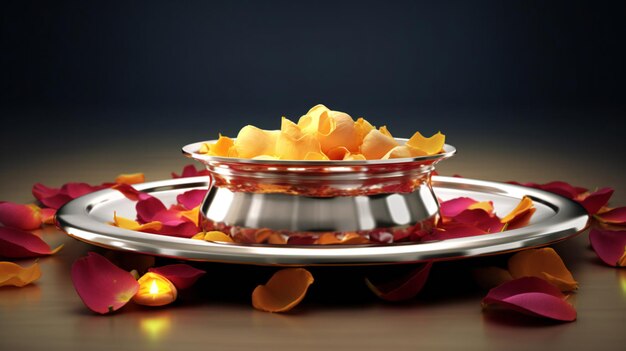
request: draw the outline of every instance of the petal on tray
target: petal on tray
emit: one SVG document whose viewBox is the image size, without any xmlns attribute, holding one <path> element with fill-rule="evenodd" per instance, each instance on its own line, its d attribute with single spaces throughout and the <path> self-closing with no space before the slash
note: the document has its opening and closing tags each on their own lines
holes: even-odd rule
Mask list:
<svg viewBox="0 0 626 351">
<path fill-rule="evenodd" d="M 13 258 L 27 258 L 51 255 L 59 251 L 63 245 L 61 245 L 53 250 L 51 250 L 50 246 L 38 236 L 30 232 L 6 227 L 0 227 L 0 257 Z"/>
<path fill-rule="evenodd" d="M 142 224 L 136 221 L 122 217 L 118 216 L 114 212 L 114 220 L 113 224 L 118 227 L 125 229 L 136 231 L 143 231 L 141 232 L 150 231 L 156 231 L 161 230 L 162 226 L 162 222 L 155 221 Z"/>
<path fill-rule="evenodd" d="M 536 209 L 535 208 L 532 200 L 528 197 L 524 196 L 520 202 L 511 212 L 501 219 L 501 222 L 506 225 L 506 229 L 510 230 L 522 227 L 526 225 L 530 220 Z"/>
<path fill-rule="evenodd" d="M 132 185 L 126 184 L 117 184 L 112 187 L 112 188 L 118 191 L 124 195 L 127 198 L 132 201 L 137 201 L 145 199 L 152 198 L 152 196 L 146 193 L 141 192 L 135 189 Z"/>
<path fill-rule="evenodd" d="M 441 202 L 440 207 L 440 212 L 442 216 L 447 217 L 453 217 L 457 215 L 463 211 L 469 208 L 473 204 L 477 203 L 477 201 L 467 197 L 460 197 Z"/>
<path fill-rule="evenodd" d="M 26 205 L 9 202 L 0 202 L 0 224 L 3 224 L 8 227 L 26 230 L 34 230 L 40 228 L 42 223 L 41 210 L 37 205 Z"/>
<path fill-rule="evenodd" d="M 626 225 L 626 207 L 618 207 L 620 208 L 615 208 L 595 215 L 595 218 L 599 221 L 603 223 L 617 225 Z"/>
<path fill-rule="evenodd" d="M 172 178 L 185 178 L 189 177 L 206 176 L 210 175 L 209 171 L 205 169 L 198 171 L 195 166 L 196 165 L 191 164 L 190 165 L 186 165 L 183 169 L 181 175 L 179 175 L 173 172 L 171 174 Z"/>
<path fill-rule="evenodd" d="M 130 174 L 121 174 L 116 177 L 115 182 L 115 183 L 120 184 L 128 184 L 128 185 L 141 183 L 145 182 L 145 177 L 144 173 L 134 173 Z"/>
<path fill-rule="evenodd" d="M 255 288 L 252 294 L 252 303 L 254 308 L 268 312 L 285 312 L 290 310 L 301 302 L 305 295 L 309 287 L 314 281 L 313 277 L 310 272 L 303 268 L 286 268 L 275 273 L 265 285 L 260 285 Z"/>
<path fill-rule="evenodd" d="M 564 300 L 565 297 L 556 287 L 542 279 L 534 277 L 525 277 L 510 281 L 490 290 L 486 297 L 482 301 L 483 308 L 492 305 L 496 305 L 519 312 L 538 317 L 546 318 L 558 321 L 573 321 L 577 318 L 576 309 Z"/>
<path fill-rule="evenodd" d="M 149 272 L 153 272 L 161 275 L 165 277 L 173 283 L 177 289 L 185 289 L 191 287 L 200 277 L 206 273 L 205 271 L 198 269 L 186 264 L 173 264 L 160 267 L 155 267 L 147 269 Z"/>
<path fill-rule="evenodd" d="M 202 233 L 198 233 L 197 235 L 197 239 L 214 242 L 234 242 L 232 238 L 228 235 L 222 232 L 218 231 L 208 231 L 210 232 Z"/>
<path fill-rule="evenodd" d="M 203 189 L 196 189 L 194 190 L 190 190 L 183 193 L 177 196 L 177 202 L 189 210 L 193 209 L 201 204 L 208 191 L 209 190 Z"/>
<path fill-rule="evenodd" d="M 72 266 L 71 273 L 71 278 L 74 286 L 79 296 L 87 307 L 96 313 L 105 314 L 115 311 L 124 306 L 137 292 L 139 288 L 139 284 L 130 273 L 119 268 L 102 256 L 89 251 L 88 256 L 77 259 Z"/>
<path fill-rule="evenodd" d="M 583 194 L 579 196 L 576 200 L 586 209 L 589 214 L 594 214 L 598 213 L 601 208 L 607 204 L 614 191 L 612 188 L 606 187 L 589 194 Z"/>
<path fill-rule="evenodd" d="M 422 237 L 422 241 L 443 240 L 459 238 L 481 235 L 490 234 L 484 230 L 474 226 L 462 223 L 451 222 L 434 229 L 431 233 L 428 233 Z"/>
<path fill-rule="evenodd" d="M 619 266 L 623 267 L 626 266 L 626 231 L 615 231 L 596 229 L 595 228 L 590 230 L 589 237 L 592 248 L 603 262 L 610 266 Z"/>
<path fill-rule="evenodd" d="M 423 288 L 428 278 L 430 270 L 432 266 L 432 261 L 426 262 L 428 263 L 419 264 L 405 276 L 389 281 L 387 276 L 383 277 L 387 280 L 381 282 L 379 278 L 365 277 L 366 286 L 380 298 L 384 300 L 394 302 L 407 300 L 416 296 Z"/>
<path fill-rule="evenodd" d="M 488 233 L 494 233 L 502 231 L 505 225 L 498 217 L 494 215 L 489 213 L 482 208 L 478 208 L 474 209 L 469 209 L 465 210 L 452 218 L 453 222 L 461 223 L 473 226 L 483 230 Z"/>
<path fill-rule="evenodd" d="M 38 263 L 35 263 L 30 266 L 25 268 L 12 262 L 0 262 L 0 287 L 5 286 L 10 286 L 23 287 L 37 280 L 41 277 L 41 271 Z"/>
<path fill-rule="evenodd" d="M 508 268 L 513 278 L 529 277 L 530 276 L 541 278 L 556 286 L 562 291 L 572 291 L 578 289 L 578 284 L 558 254 L 550 247 L 533 249 L 521 251 L 512 256 L 508 262 Z"/>
</svg>

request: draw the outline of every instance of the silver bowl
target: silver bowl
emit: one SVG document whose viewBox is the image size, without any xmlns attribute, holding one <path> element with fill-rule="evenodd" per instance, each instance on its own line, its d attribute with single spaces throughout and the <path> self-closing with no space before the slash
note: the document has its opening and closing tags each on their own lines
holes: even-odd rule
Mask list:
<svg viewBox="0 0 626 351">
<path fill-rule="evenodd" d="M 189 144 L 183 147 L 183 154 L 204 164 L 213 181 L 201 208 L 209 229 L 221 230 L 235 236 L 263 229 L 270 229 L 288 237 L 303 239 L 294 243 L 312 243 L 322 233 L 334 233 L 340 236 L 350 232 L 369 237 L 370 233 L 424 230 L 431 228 L 438 215 L 439 205 L 431 186 L 431 175 L 436 163 L 454 155 L 457 149 L 446 143 L 442 153 L 429 156 L 383 160 L 343 161 L 258 160 L 210 156 L 197 152 L 203 143 L 212 143 L 217 140 Z M 408 139 L 395 138 L 401 145 Z"/>
</svg>

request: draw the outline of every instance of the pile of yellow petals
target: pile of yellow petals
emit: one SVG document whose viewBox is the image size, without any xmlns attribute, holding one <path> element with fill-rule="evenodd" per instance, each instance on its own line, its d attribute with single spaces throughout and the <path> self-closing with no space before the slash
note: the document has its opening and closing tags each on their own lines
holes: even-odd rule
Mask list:
<svg viewBox="0 0 626 351">
<path fill-rule="evenodd" d="M 267 160 L 367 160 L 418 157 L 437 154 L 441 152 L 445 143 L 445 136 L 439 132 L 428 138 L 417 132 L 404 144 L 398 143 L 385 126 L 377 128 L 361 117 L 355 121 L 347 113 L 331 110 L 321 104 L 313 107 L 295 123 L 283 116 L 280 130 L 264 130 L 248 124 L 240 130 L 235 140 L 221 135 L 216 143 L 203 143 L 197 153 L 215 156 Z"/>
</svg>

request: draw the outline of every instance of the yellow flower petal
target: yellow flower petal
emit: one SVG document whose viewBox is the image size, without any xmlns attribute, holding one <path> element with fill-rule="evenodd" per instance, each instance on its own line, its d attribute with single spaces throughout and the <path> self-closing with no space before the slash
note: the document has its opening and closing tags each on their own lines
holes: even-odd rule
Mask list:
<svg viewBox="0 0 626 351">
<path fill-rule="evenodd" d="M 423 137 L 420 132 L 416 132 L 405 144 L 409 146 L 417 149 L 422 150 L 429 155 L 433 155 L 438 153 L 442 150 L 445 143 L 445 135 L 439 132 L 429 138 Z"/>
<path fill-rule="evenodd" d="M 501 219 L 501 223 L 508 224 L 507 229 L 513 229 L 519 227 L 526 224 L 534 212 L 535 210 L 534 205 L 532 201 L 529 197 L 525 196 L 520 202 L 511 212 Z"/>
<path fill-rule="evenodd" d="M 200 214 L 199 215 L 200 206 L 198 206 L 190 210 L 184 211 L 180 211 L 179 213 L 181 216 L 186 218 L 193 222 L 198 227 Z"/>
<path fill-rule="evenodd" d="M 162 227 L 162 223 L 157 221 L 150 222 L 145 224 L 141 224 L 136 221 L 126 218 L 118 216 L 114 211 L 114 220 L 113 224 L 118 227 L 126 229 L 135 231 L 156 230 L 160 230 Z"/>
<path fill-rule="evenodd" d="M 354 121 L 348 114 L 337 111 L 324 112 L 328 117 L 328 131 L 318 131 L 317 137 L 320 142 L 321 148 L 325 153 L 332 149 L 339 147 L 344 147 L 353 152 L 358 151 L 359 143 L 358 136 Z"/>
<path fill-rule="evenodd" d="M 356 154 L 349 154 L 345 156 L 343 160 L 354 161 L 365 161 L 366 159 L 362 154 L 358 153 Z"/>
<path fill-rule="evenodd" d="M 308 134 L 303 134 L 300 138 L 296 139 L 286 133 L 281 132 L 276 143 L 276 156 L 283 160 L 303 160 L 308 153 L 317 153 L 322 154 L 320 144 L 315 136 Z"/>
<path fill-rule="evenodd" d="M 379 130 L 382 134 L 393 138 L 392 134 L 388 131 L 388 129 L 386 125 L 379 127 Z"/>
<path fill-rule="evenodd" d="M 366 120 L 364 120 L 366 119 L 359 117 L 355 123 L 355 128 L 357 139 L 357 143 L 360 145 L 365 137 L 371 130 L 375 129 L 375 127 Z"/>
<path fill-rule="evenodd" d="M 382 159 L 403 158 L 407 158 L 412 157 L 412 155 L 411 148 L 407 146 L 403 145 L 401 146 L 397 146 L 388 151 L 382 158 Z"/>
<path fill-rule="evenodd" d="M 234 143 L 234 151 L 240 158 L 252 158 L 261 155 L 275 155 L 276 146 L 276 142 L 281 131 L 266 131 L 250 125 L 247 125 L 240 130 Z"/>
<path fill-rule="evenodd" d="M 365 158 L 369 160 L 374 159 L 380 159 L 385 156 L 385 154 L 398 145 L 396 141 L 392 138 L 383 134 L 379 130 L 373 129 L 366 135 L 361 146 L 361 153 Z"/>
<path fill-rule="evenodd" d="M 205 153 L 209 155 L 209 156 L 213 156 L 230 157 L 230 150 L 234 145 L 234 141 L 230 138 L 226 136 L 222 136 L 221 133 L 216 143 L 212 144 L 203 144 L 203 145 L 208 145 L 208 149 Z M 204 148 L 201 146 L 199 153 L 203 153 Z"/>
<path fill-rule="evenodd" d="M 559 256 L 552 248 L 548 248 L 532 249 L 519 252 L 511 257 L 508 262 L 508 267 L 511 274 L 515 279 L 528 276 L 532 276 L 544 279 L 556 286 L 563 291 L 572 291 L 577 289 L 578 284 L 574 279 L 571 273 L 566 267 Z"/>
<path fill-rule="evenodd" d="M 257 160 L 279 160 L 279 158 L 275 156 L 269 155 L 260 155 L 252 158 L 252 159 Z"/>
<path fill-rule="evenodd" d="M 482 202 L 477 202 L 472 204 L 468 206 L 468 209 L 472 210 L 473 209 L 481 209 L 487 212 L 488 213 L 493 213 L 494 209 L 493 207 L 493 203 L 490 201 L 484 201 Z"/>
<path fill-rule="evenodd" d="M 233 239 L 228 235 L 222 232 L 218 231 L 210 231 L 206 233 L 205 232 L 204 241 L 221 242 L 233 242 Z"/>
<path fill-rule="evenodd" d="M 264 311 L 271 312 L 284 312 L 290 310 L 302 301 L 309 287 L 314 281 L 312 275 L 305 268 L 286 268 L 275 273 L 265 285 L 260 285 L 255 288 L 252 294 L 252 303 L 254 308 Z"/>
<path fill-rule="evenodd" d="M 315 160 L 322 161 L 329 160 L 329 158 L 325 155 L 323 153 L 313 152 L 309 152 L 304 156 L 304 160 Z"/>
<path fill-rule="evenodd" d="M 41 272 L 38 263 L 35 263 L 28 267 L 24 268 L 12 262 L 0 262 L 0 286 L 11 286 L 22 287 L 31 283 L 40 278 Z"/>
<path fill-rule="evenodd" d="M 198 240 L 204 240 L 205 234 L 205 232 L 200 232 L 191 237 L 191 239 Z"/>
<path fill-rule="evenodd" d="M 318 104 L 310 109 L 307 113 L 300 118 L 297 124 L 301 131 L 306 134 L 316 135 L 318 132 L 326 134 L 330 131 L 330 127 L 329 115 L 326 113 L 331 111 L 325 106 L 321 104 Z"/>
</svg>

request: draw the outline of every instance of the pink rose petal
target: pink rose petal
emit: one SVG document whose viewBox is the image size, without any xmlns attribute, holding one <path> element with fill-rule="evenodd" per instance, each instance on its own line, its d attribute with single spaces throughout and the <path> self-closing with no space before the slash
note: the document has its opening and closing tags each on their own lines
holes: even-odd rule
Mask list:
<svg viewBox="0 0 626 351">
<path fill-rule="evenodd" d="M 148 271 L 156 273 L 164 276 L 174 284 L 177 289 L 185 289 L 191 287 L 200 277 L 206 273 L 205 271 L 198 269 L 186 264 L 173 264 L 160 267 L 149 268 Z"/>
<path fill-rule="evenodd" d="M 17 229 L 4 227 L 0 227 L 0 257 L 11 258 L 27 258 L 51 255 L 57 252 L 61 249 L 62 245 L 51 251 L 51 247 L 38 236 L 29 232 Z"/>
<path fill-rule="evenodd" d="M 196 169 L 194 165 L 188 165 L 183 168 L 183 171 L 181 175 L 175 174 L 177 173 L 172 172 L 172 178 L 183 178 L 190 177 L 203 176 L 207 176 L 211 174 L 206 169 L 199 171 Z"/>
<path fill-rule="evenodd" d="M 191 190 L 183 193 L 177 196 L 177 202 L 183 206 L 187 209 L 190 210 L 200 205 L 204 199 L 204 198 L 209 190 L 203 189 L 197 189 L 195 190 Z"/>
<path fill-rule="evenodd" d="M 575 309 L 564 300 L 564 296 L 556 287 L 542 279 L 534 277 L 525 277 L 509 281 L 495 288 L 491 289 L 487 295 L 482 301 L 484 306 L 491 305 L 497 305 L 523 313 L 538 317 L 548 318 L 559 321 L 574 321 L 577 315 Z"/>
<path fill-rule="evenodd" d="M 626 207 L 618 207 L 620 208 L 615 208 L 608 211 L 597 214 L 594 216 L 601 222 L 610 224 L 621 225 L 626 225 Z"/>
<path fill-rule="evenodd" d="M 593 228 L 588 235 L 593 249 L 601 260 L 610 266 L 619 266 L 619 262 L 625 252 L 626 244 L 626 231 L 618 231 L 602 230 Z"/>
<path fill-rule="evenodd" d="M 467 197 L 461 197 L 455 198 L 450 200 L 441 202 L 440 207 L 440 212 L 442 216 L 447 217 L 453 217 L 465 210 L 471 205 L 477 202 L 477 201 Z"/>
<path fill-rule="evenodd" d="M 102 256 L 93 252 L 89 252 L 87 257 L 83 257 L 76 260 L 72 266 L 71 273 L 71 279 L 78 294 L 86 306 L 93 311 L 102 314 L 104 314 L 115 311 L 122 307 L 135 295 L 139 288 L 139 284 L 130 273 L 119 268 Z"/>
<path fill-rule="evenodd" d="M 8 227 L 26 230 L 34 230 L 40 228 L 42 223 L 42 217 L 41 219 L 40 209 L 35 206 L 31 206 L 7 202 L 0 202 L 0 223 Z"/>
<path fill-rule="evenodd" d="M 504 225 L 497 216 L 489 214 L 489 213 L 481 209 L 469 209 L 463 211 L 452 218 L 453 222 L 461 223 L 473 226 L 482 230 L 486 232 L 491 233 L 499 232 L 503 229 Z"/>
<path fill-rule="evenodd" d="M 598 190 L 577 200 L 586 210 L 590 214 L 596 214 L 601 208 L 607 204 L 614 191 L 612 188 L 607 187 Z"/>
<path fill-rule="evenodd" d="M 432 266 L 432 261 L 422 264 L 420 264 L 407 275 L 398 279 L 382 282 L 377 282 L 370 277 L 366 277 L 365 281 L 370 290 L 383 300 L 395 302 L 407 300 L 413 298 L 421 291 L 425 284 Z M 384 279 L 388 279 L 385 275 Z"/>
</svg>

